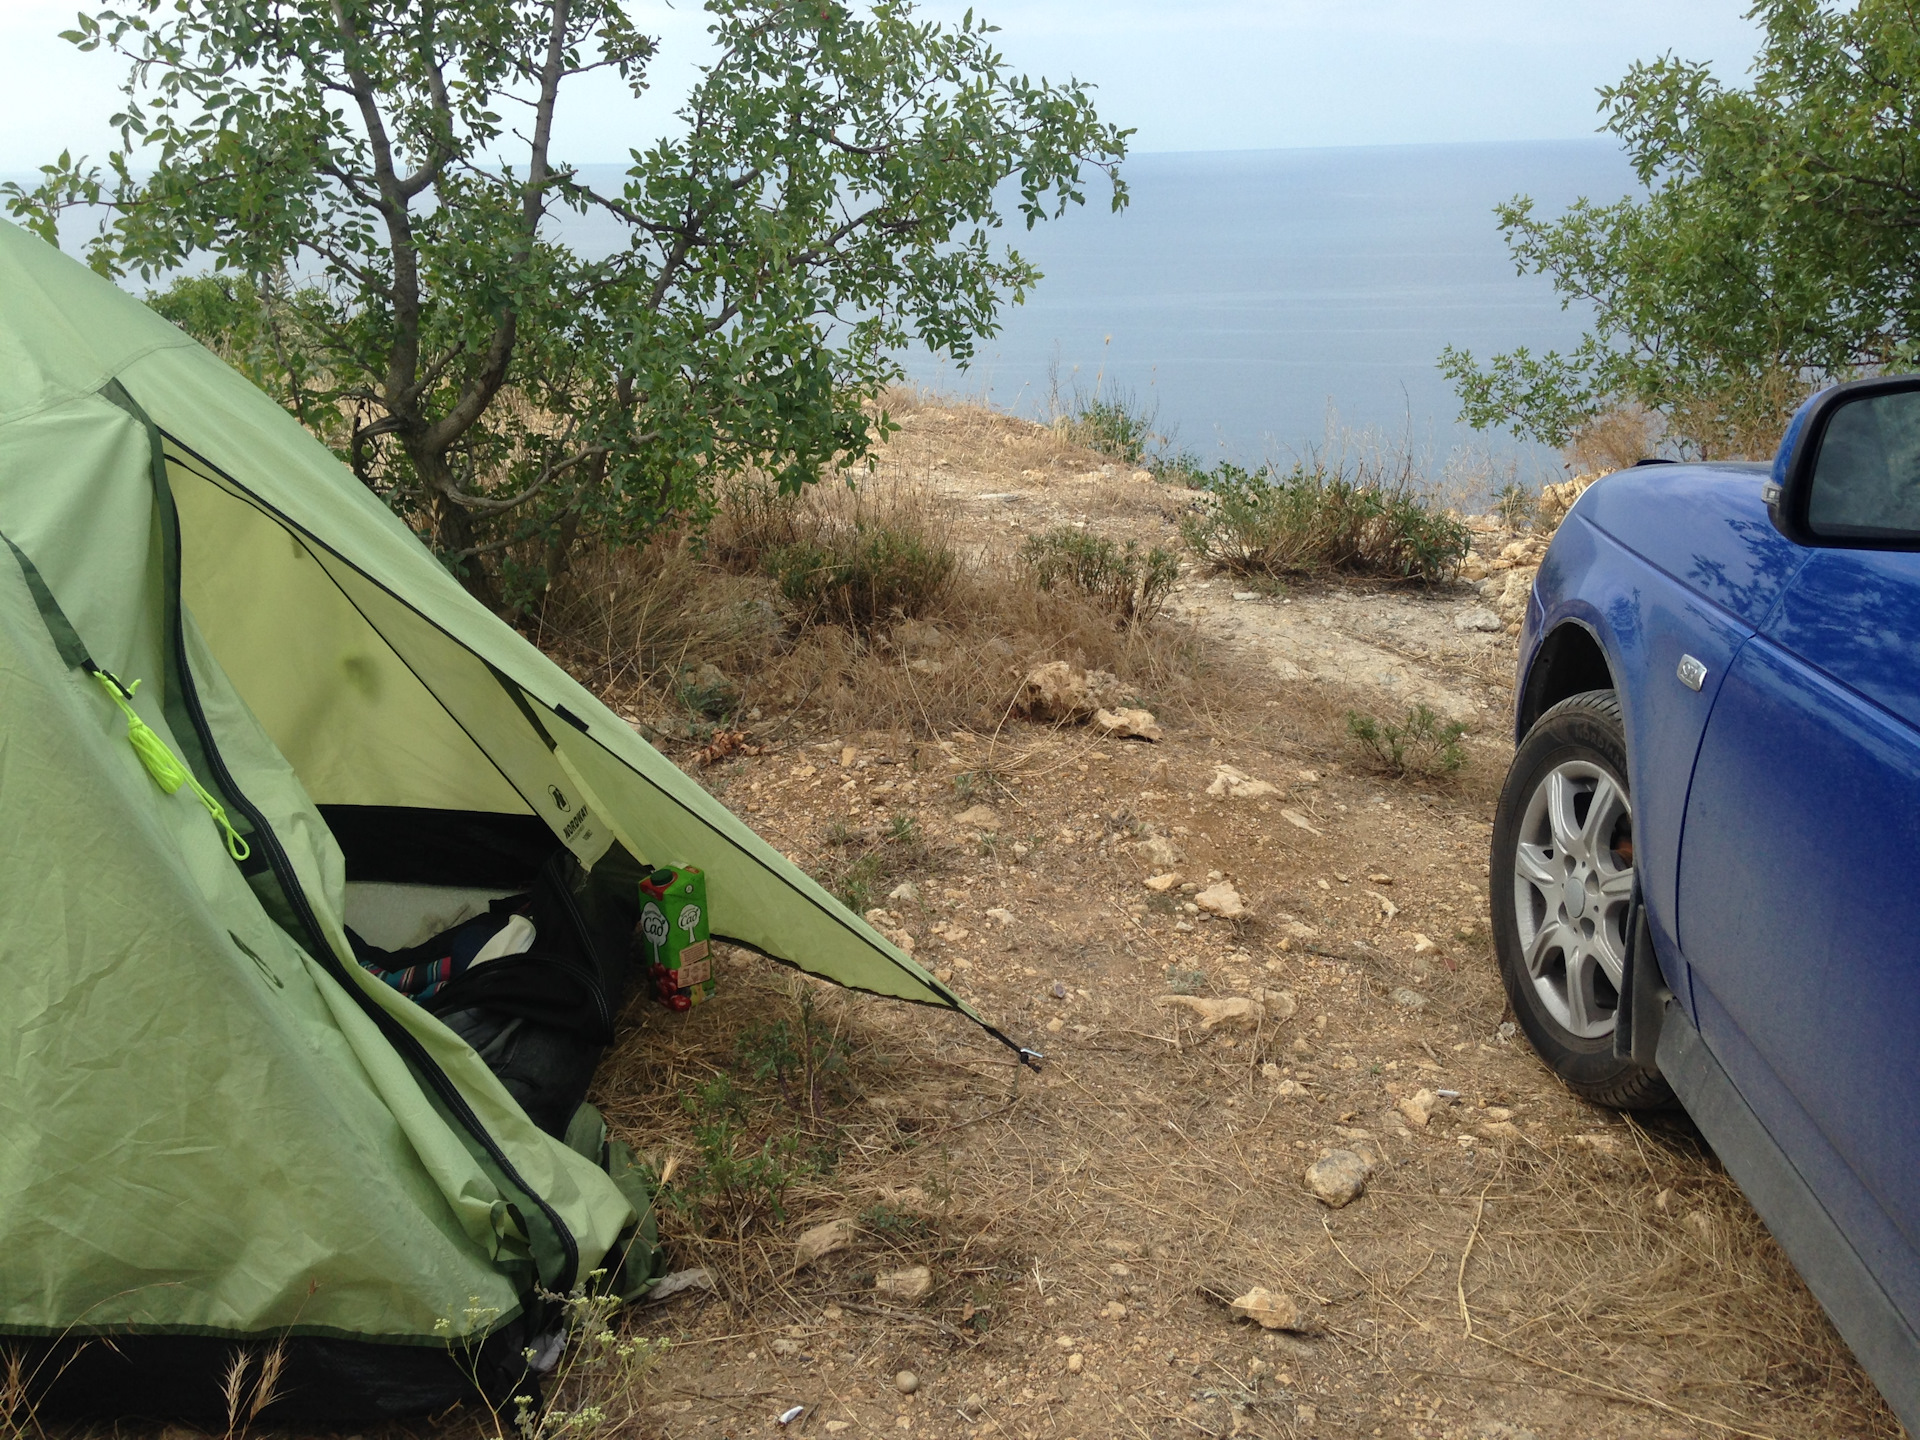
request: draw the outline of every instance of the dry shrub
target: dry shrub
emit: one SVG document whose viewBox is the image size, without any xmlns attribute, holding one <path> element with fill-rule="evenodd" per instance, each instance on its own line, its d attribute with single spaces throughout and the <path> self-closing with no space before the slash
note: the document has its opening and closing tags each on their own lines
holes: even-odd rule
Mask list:
<svg viewBox="0 0 1920 1440">
<path fill-rule="evenodd" d="M 1666 426 L 1663 416 L 1636 404 L 1625 404 L 1597 415 L 1575 432 L 1563 450 L 1567 461 L 1576 472 L 1582 474 L 1603 474 L 1630 467 L 1640 460 L 1657 454 Z"/>
<path fill-rule="evenodd" d="M 547 598 L 535 621 L 534 641 L 563 660 L 578 678 L 603 691 L 630 693 L 649 689 L 673 691 L 676 678 L 689 668 L 709 663 L 732 675 L 753 673 L 781 648 L 784 625 L 773 584 L 762 578 L 729 574 L 706 563 L 689 536 L 669 535 L 634 549 L 587 549 Z"/>
<path fill-rule="evenodd" d="M 701 667 L 713 666 L 738 685 L 737 706 L 812 707 L 837 728 L 942 734 L 956 727 L 993 729 L 1006 721 L 1016 688 L 1031 667 L 1052 660 L 1112 671 L 1147 703 L 1178 708 L 1203 702 L 1209 668 L 1191 632 L 1115 617 L 1106 601 L 1069 584 L 1040 588 L 1032 567 L 1010 552 L 957 552 L 946 540 L 951 521 L 943 500 L 926 484 L 882 476 L 854 488 L 830 483 L 790 497 L 755 481 L 728 488 L 704 536 L 663 538 L 639 550 L 590 552 L 548 597 L 535 639 L 586 681 L 640 712 L 661 707 L 714 712 L 688 701 L 690 675 L 702 675 L 701 694 L 719 682 Z"/>
</svg>

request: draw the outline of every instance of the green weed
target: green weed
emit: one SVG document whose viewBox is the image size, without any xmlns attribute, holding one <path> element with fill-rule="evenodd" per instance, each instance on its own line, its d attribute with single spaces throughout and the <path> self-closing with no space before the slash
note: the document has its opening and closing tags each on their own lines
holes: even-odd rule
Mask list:
<svg viewBox="0 0 1920 1440">
<path fill-rule="evenodd" d="M 844 530 L 825 532 L 819 538 L 775 549 L 767 558 L 767 569 L 802 626 L 827 620 L 866 633 L 881 624 L 922 615 L 942 596 L 958 564 L 955 553 L 929 534 L 864 520 Z"/>
<path fill-rule="evenodd" d="M 1459 742 L 1466 731 L 1464 723 L 1443 720 L 1424 703 L 1415 705 L 1398 722 L 1348 711 L 1346 728 L 1373 766 L 1391 775 L 1436 779 L 1455 773 L 1465 764 L 1466 752 Z"/>
<path fill-rule="evenodd" d="M 855 829 L 839 821 L 831 822 L 822 837 L 830 852 L 827 864 L 817 878 L 849 908 L 859 914 L 882 904 L 887 892 L 905 878 L 934 869 L 935 856 L 913 816 L 895 815 L 884 826 Z"/>
<path fill-rule="evenodd" d="M 1203 510 L 1182 520 L 1182 536 L 1195 554 L 1216 567 L 1236 574 L 1269 576 L 1341 573 L 1432 583 L 1450 578 L 1468 552 L 1470 533 L 1459 519 L 1436 508 L 1405 464 L 1399 470 L 1365 461 L 1350 470 L 1315 462 L 1281 474 L 1269 468 L 1251 472 L 1224 461 L 1206 475 L 1203 486 L 1212 500 Z"/>
<path fill-rule="evenodd" d="M 748 1028 L 736 1039 L 736 1056 L 755 1082 L 774 1081 L 785 1103 L 813 1120 L 823 1120 L 830 1106 L 847 1100 L 847 1072 L 852 1050 L 843 1039 L 822 1027 L 811 992 L 802 992 L 795 1017 Z"/>
<path fill-rule="evenodd" d="M 1030 536 L 1020 550 L 1020 559 L 1036 585 L 1045 592 L 1067 587 L 1076 590 L 1122 621 L 1150 621 L 1158 614 L 1179 575 L 1178 556 L 1158 546 L 1144 549 L 1133 539 L 1123 545 L 1069 525 Z"/>
<path fill-rule="evenodd" d="M 1539 499 L 1538 494 L 1515 481 L 1509 480 L 1495 498 L 1493 510 L 1507 529 L 1516 531 L 1532 527 L 1537 519 Z"/>
</svg>

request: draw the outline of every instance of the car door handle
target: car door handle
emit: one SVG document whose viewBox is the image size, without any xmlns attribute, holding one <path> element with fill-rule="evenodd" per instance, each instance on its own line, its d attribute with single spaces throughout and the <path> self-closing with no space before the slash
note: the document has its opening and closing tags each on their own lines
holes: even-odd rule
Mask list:
<svg viewBox="0 0 1920 1440">
<path fill-rule="evenodd" d="M 1677 678 L 1689 689 L 1696 692 L 1701 690 L 1708 672 L 1705 664 L 1691 654 L 1683 654 L 1677 666 Z"/>
</svg>

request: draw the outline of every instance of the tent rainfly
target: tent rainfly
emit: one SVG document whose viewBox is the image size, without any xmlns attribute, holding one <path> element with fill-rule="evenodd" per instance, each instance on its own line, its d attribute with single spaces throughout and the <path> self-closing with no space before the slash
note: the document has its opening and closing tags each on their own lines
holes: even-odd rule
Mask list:
<svg viewBox="0 0 1920 1440">
<path fill-rule="evenodd" d="M 696 865 L 706 873 L 713 934 L 849 988 L 970 1013 L 956 996 L 817 886 L 456 583 L 407 528 L 267 395 L 123 291 L 19 228 L 0 222 L 0 989 L 0 1351 L 23 1355 L 39 1400 L 60 1410 L 221 1417 L 220 1383 L 237 1349 L 280 1349 L 279 1416 L 342 1423 L 442 1407 L 481 1385 L 514 1384 L 557 1321 L 551 1299 L 594 1277 L 635 1290 L 654 1264 L 646 1179 L 580 1099 L 619 1000 L 639 878 L 657 864 Z M 466 1011 L 419 1002 L 375 976 L 355 947 L 403 948 L 500 903 L 528 905 L 548 944 Z"/>
</svg>

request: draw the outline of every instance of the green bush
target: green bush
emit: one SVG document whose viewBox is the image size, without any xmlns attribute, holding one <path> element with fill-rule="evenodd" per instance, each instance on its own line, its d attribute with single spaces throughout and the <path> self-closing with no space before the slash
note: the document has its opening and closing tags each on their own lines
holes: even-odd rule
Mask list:
<svg viewBox="0 0 1920 1440">
<path fill-rule="evenodd" d="M 765 565 L 802 625 L 827 620 L 864 632 L 898 619 L 914 618 L 926 612 L 944 592 L 958 565 L 955 553 L 931 535 L 919 530 L 863 520 L 844 528 L 824 530 L 813 538 L 772 550 Z"/>
<path fill-rule="evenodd" d="M 1467 727 L 1459 721 L 1444 721 L 1425 704 L 1417 704 L 1397 722 L 1349 711 L 1346 728 L 1371 763 L 1390 775 L 1437 779 L 1457 772 L 1465 764 L 1466 752 L 1459 742 Z"/>
<path fill-rule="evenodd" d="M 1178 576 L 1179 564 L 1176 554 L 1157 546 L 1143 550 L 1135 540 L 1122 545 L 1068 525 L 1028 537 L 1019 555 L 1039 589 L 1071 588 L 1080 592 L 1123 621 L 1149 621 L 1157 615 Z"/>
<path fill-rule="evenodd" d="M 1221 569 L 1244 575 L 1322 574 L 1333 572 L 1432 583 L 1451 578 L 1469 548 L 1470 533 L 1459 519 L 1438 509 L 1405 471 L 1395 476 L 1365 462 L 1351 472 L 1316 461 L 1280 474 L 1269 468 L 1251 472 L 1224 461 L 1203 477 L 1202 488 L 1212 497 L 1206 508 L 1182 521 L 1182 536 L 1198 556 Z"/>
<path fill-rule="evenodd" d="M 1057 422 L 1060 433 L 1071 442 L 1120 463 L 1135 466 L 1146 464 L 1160 439 L 1153 430 L 1153 416 L 1139 407 L 1131 394 L 1117 392 L 1110 398 L 1076 396 L 1070 413 Z"/>
</svg>

